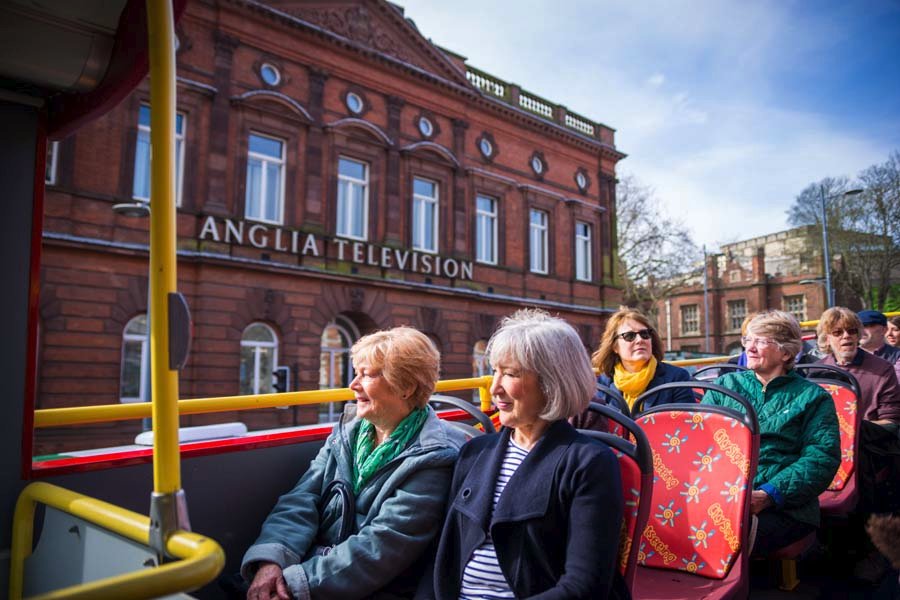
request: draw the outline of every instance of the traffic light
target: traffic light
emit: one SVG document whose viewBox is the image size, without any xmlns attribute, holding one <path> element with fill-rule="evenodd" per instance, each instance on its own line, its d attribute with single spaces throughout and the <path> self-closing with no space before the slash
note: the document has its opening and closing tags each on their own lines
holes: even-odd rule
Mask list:
<svg viewBox="0 0 900 600">
<path fill-rule="evenodd" d="M 276 367 L 272 375 L 272 383 L 274 391 L 280 393 L 290 391 L 290 368 L 287 366 Z"/>
</svg>

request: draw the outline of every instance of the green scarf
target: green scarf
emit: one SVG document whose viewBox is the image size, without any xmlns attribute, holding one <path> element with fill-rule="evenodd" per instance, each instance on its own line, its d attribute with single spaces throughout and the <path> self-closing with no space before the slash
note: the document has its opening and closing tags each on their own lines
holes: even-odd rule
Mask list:
<svg viewBox="0 0 900 600">
<path fill-rule="evenodd" d="M 413 410 L 403 419 L 386 440 L 376 447 L 375 442 L 376 437 L 374 425 L 363 418 L 357 430 L 354 451 L 354 491 L 357 495 L 366 482 L 382 467 L 395 458 L 405 449 L 407 445 L 420 431 L 428 415 L 427 409 L 423 407 Z"/>
</svg>

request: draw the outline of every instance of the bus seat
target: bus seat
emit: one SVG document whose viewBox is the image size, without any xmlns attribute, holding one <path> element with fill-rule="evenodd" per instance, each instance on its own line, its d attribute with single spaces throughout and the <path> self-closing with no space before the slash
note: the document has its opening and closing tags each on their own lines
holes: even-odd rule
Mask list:
<svg viewBox="0 0 900 600">
<path fill-rule="evenodd" d="M 834 403 L 838 418 L 840 434 L 841 460 L 837 473 L 826 491 L 819 495 L 820 509 L 823 515 L 834 516 L 845 516 L 854 511 L 859 499 L 859 491 L 857 485 L 857 461 L 859 445 L 859 431 L 860 415 L 858 409 L 858 398 L 850 385 L 842 382 L 810 379 L 828 391 Z"/>
<path fill-rule="evenodd" d="M 799 584 L 799 578 L 797 574 L 797 560 L 811 548 L 817 541 L 817 531 L 812 531 L 804 537 L 792 543 L 773 552 L 764 558 L 771 560 L 776 560 L 780 561 L 779 581 L 779 589 L 786 591 L 793 591 Z"/>
<path fill-rule="evenodd" d="M 629 589 L 633 589 L 637 566 L 638 546 L 634 542 L 646 526 L 650 511 L 653 473 L 652 453 L 646 436 L 633 420 L 608 406 L 592 403 L 591 407 L 604 415 L 610 423 L 617 423 L 623 431 L 630 432 L 630 439 L 620 434 L 587 430 L 579 430 L 584 434 L 604 442 L 612 448 L 618 460 L 622 479 L 624 510 L 624 516 L 619 548 L 619 568 Z"/>
<path fill-rule="evenodd" d="M 626 401 L 620 392 L 603 384 L 597 383 L 596 388 L 598 394 L 603 394 L 607 400 L 606 406 L 610 407 L 619 414 L 631 420 L 631 411 Z M 608 431 L 613 434 L 624 438 L 629 439 L 628 429 L 618 420 L 614 418 L 607 417 L 607 423 Z M 599 405 L 599 403 L 592 402 L 591 407 Z"/>
<path fill-rule="evenodd" d="M 690 381 L 666 384 L 645 393 L 635 402 L 635 411 L 641 411 L 645 398 L 664 389 L 694 387 L 720 392 L 741 403 L 743 412 L 724 407 L 699 404 L 667 404 L 639 412 L 635 420 L 645 433 L 652 449 L 654 476 L 649 522 L 640 539 L 637 572 L 632 596 L 637 600 L 676 598 L 745 598 L 749 590 L 750 493 L 758 459 L 759 438 L 757 416 L 748 401 L 735 393 L 710 382 Z"/>
</svg>

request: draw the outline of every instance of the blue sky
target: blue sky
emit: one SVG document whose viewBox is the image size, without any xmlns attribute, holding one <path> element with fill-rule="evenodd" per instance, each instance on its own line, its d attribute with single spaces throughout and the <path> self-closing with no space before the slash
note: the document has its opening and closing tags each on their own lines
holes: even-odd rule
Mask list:
<svg viewBox="0 0 900 600">
<path fill-rule="evenodd" d="M 787 228 L 785 211 L 805 186 L 824 177 L 853 176 L 866 167 L 886 160 L 891 151 L 900 149 L 900 0 L 877 0 L 850 2 L 821 1 L 643 0 L 636 2 L 596 0 L 580 1 L 398 0 L 426 37 L 468 58 L 468 63 L 616 129 L 618 148 L 630 156 L 619 164 L 619 176 L 632 175 L 654 188 L 659 199 L 690 226 L 696 241 L 709 247 Z"/>
</svg>

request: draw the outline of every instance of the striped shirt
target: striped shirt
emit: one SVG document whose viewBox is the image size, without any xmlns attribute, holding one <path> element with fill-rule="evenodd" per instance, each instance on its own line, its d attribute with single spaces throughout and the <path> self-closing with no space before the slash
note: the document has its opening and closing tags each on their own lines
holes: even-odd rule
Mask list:
<svg viewBox="0 0 900 600">
<path fill-rule="evenodd" d="M 511 598 L 515 597 L 501 570 L 489 531 L 485 541 L 475 550 L 464 568 L 460 596 L 460 600 Z M 526 457 L 529 452 L 514 443 L 511 435 L 494 490 L 492 512 L 495 508 L 508 482 Z"/>
</svg>

